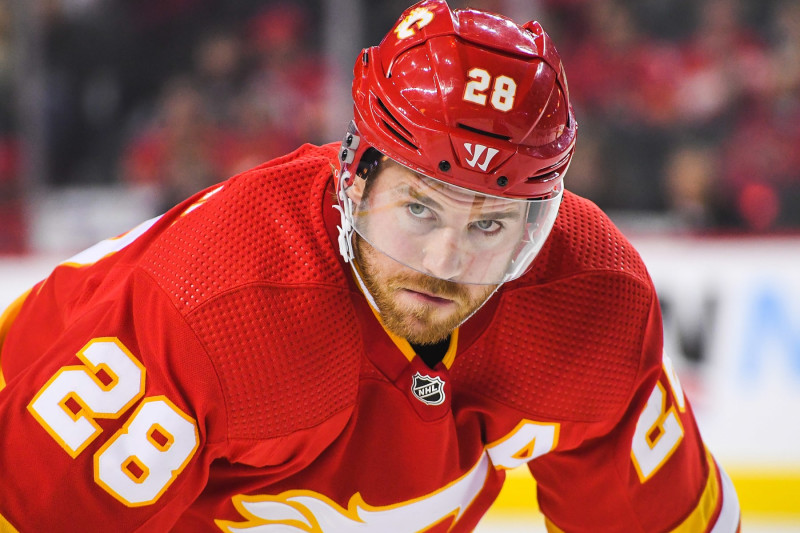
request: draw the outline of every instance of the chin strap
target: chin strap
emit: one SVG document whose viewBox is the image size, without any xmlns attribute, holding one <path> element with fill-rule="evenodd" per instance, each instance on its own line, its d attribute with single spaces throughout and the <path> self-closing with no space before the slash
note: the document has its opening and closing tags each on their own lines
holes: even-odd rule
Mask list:
<svg viewBox="0 0 800 533">
<path fill-rule="evenodd" d="M 361 291 L 374 311 L 380 316 L 380 309 L 368 288 L 366 286 L 362 279 L 359 269 L 355 261 L 351 261 L 351 265 L 353 274 L 356 281 Z"/>
<path fill-rule="evenodd" d="M 354 176 L 349 168 L 354 164 L 356 152 L 360 144 L 360 137 L 357 133 L 355 122 L 351 121 L 348 127 L 338 153 L 341 172 L 336 181 L 338 203 L 334 206 L 340 213 L 341 225 L 337 227 L 339 231 L 338 241 L 340 253 L 346 263 L 351 263 L 354 258 L 352 239 L 354 231 L 353 208 L 353 201 L 345 194 L 345 190 L 349 185 Z"/>
<path fill-rule="evenodd" d="M 350 263 L 354 258 L 354 252 L 352 243 L 352 239 L 354 231 L 353 216 L 353 202 L 345 193 L 341 186 L 337 192 L 338 200 L 338 204 L 333 207 L 340 212 L 341 225 L 337 226 L 339 251 L 345 262 Z"/>
<path fill-rule="evenodd" d="M 363 281 L 355 260 L 354 247 L 353 243 L 355 231 L 354 227 L 353 202 L 345 192 L 346 185 L 353 177 L 348 167 L 353 164 L 356 152 L 360 142 L 355 123 L 351 121 L 339 151 L 339 159 L 341 166 L 341 173 L 336 181 L 338 203 L 333 206 L 340 214 L 340 223 L 337 227 L 338 231 L 338 238 L 339 252 L 345 262 L 350 264 L 355 279 L 360 289 L 374 310 L 379 311 L 377 304 Z"/>
<path fill-rule="evenodd" d="M 338 204 L 333 207 L 340 212 L 341 225 L 337 226 L 339 251 L 345 262 L 350 263 L 353 274 L 362 292 L 370 304 L 374 309 L 379 311 L 377 304 L 369 291 L 363 281 L 354 258 L 353 235 L 354 237 L 353 212 L 353 201 L 345 194 L 344 190 L 340 187 L 337 194 L 339 200 Z"/>
</svg>

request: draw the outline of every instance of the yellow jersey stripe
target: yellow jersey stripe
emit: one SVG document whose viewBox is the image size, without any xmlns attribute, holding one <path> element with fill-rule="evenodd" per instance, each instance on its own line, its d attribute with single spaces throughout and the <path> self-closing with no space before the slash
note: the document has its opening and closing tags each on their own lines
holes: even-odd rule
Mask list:
<svg viewBox="0 0 800 533">
<path fill-rule="evenodd" d="M 689 533 L 701 531 L 706 531 L 719 501 L 720 495 L 719 483 L 717 477 L 717 467 L 714 459 L 707 450 L 706 455 L 709 466 L 709 470 L 706 484 L 697 506 L 687 518 L 677 527 L 672 530 L 672 533 Z"/>
<path fill-rule="evenodd" d="M 564 531 L 559 528 L 554 524 L 546 517 L 545 518 L 545 526 L 548 533 L 565 533 Z"/>
<path fill-rule="evenodd" d="M 20 533 L 2 516 L 4 515 L 0 514 L 0 533 Z"/>
<path fill-rule="evenodd" d="M 0 348 L 1 348 L 4 340 L 10 328 L 11 324 L 18 315 L 25 300 L 30 292 L 30 289 L 14 300 L 0 315 Z"/>
<path fill-rule="evenodd" d="M 2 351 L 3 344 L 12 323 L 19 313 L 25 300 L 30 292 L 30 288 L 7 307 L 0 316 L 0 354 Z M 0 391 L 4 388 L 6 383 L 2 372 L 2 368 L 0 365 Z"/>
<path fill-rule="evenodd" d="M 722 486 L 723 510 L 718 522 L 724 519 L 737 520 L 740 512 L 744 520 L 781 520 L 800 525 L 800 468 L 792 467 L 781 469 L 776 467 L 766 468 L 745 468 L 740 466 L 720 470 L 720 476 L 723 480 Z M 538 508 L 535 497 L 536 485 L 527 467 L 522 467 L 507 471 L 507 478 L 499 496 L 485 518 L 488 522 L 512 519 L 521 523 L 545 520 Z M 552 524 L 547 524 L 548 531 L 558 533 Z"/>
<path fill-rule="evenodd" d="M 372 305 L 370 298 L 366 298 L 371 311 L 381 325 L 385 332 L 409 362 L 417 355 L 413 348 L 407 340 L 394 334 L 385 327 L 378 312 Z M 449 369 L 453 363 L 457 352 L 458 336 L 459 329 L 457 328 L 452 332 L 448 349 L 442 361 L 445 367 Z"/>
<path fill-rule="evenodd" d="M 700 501 L 696 507 L 683 523 L 676 528 L 672 530 L 672 533 L 694 533 L 700 531 L 706 531 L 709 523 L 714 513 L 719 496 L 719 484 L 717 479 L 715 462 L 713 458 L 708 454 L 710 468 L 707 482 L 702 494 Z M 548 533 L 565 533 L 545 516 L 545 526 Z"/>
</svg>

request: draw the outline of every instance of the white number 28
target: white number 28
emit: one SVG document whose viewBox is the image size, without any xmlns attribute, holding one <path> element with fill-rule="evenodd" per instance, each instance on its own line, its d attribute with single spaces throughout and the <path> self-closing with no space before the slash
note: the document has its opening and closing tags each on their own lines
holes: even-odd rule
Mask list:
<svg viewBox="0 0 800 533">
<path fill-rule="evenodd" d="M 28 406 L 29 412 L 72 458 L 76 458 L 103 432 L 96 419 L 118 419 L 144 395 L 145 368 L 117 338 L 95 338 L 76 354 L 83 364 L 63 367 L 44 385 Z M 146 505 L 155 502 L 183 469 L 196 451 L 199 441 L 196 423 L 164 396 L 146 398 L 128 420 L 94 456 L 95 482 L 128 507 Z"/>
<path fill-rule="evenodd" d="M 486 91 L 490 88 L 492 77 L 486 70 L 476 67 L 468 71 L 469 82 L 467 83 L 463 97 L 463 100 L 478 104 L 483 106 L 487 105 L 487 96 Z M 489 102 L 494 108 L 500 111 L 507 112 L 513 107 L 517 86 L 516 82 L 511 78 L 504 75 L 500 75 L 495 78 L 490 97 Z"/>
</svg>

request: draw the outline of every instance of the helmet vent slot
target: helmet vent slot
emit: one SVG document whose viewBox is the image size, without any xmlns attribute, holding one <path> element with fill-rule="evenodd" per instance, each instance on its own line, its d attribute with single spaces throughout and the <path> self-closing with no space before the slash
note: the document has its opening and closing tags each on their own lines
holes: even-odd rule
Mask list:
<svg viewBox="0 0 800 533">
<path fill-rule="evenodd" d="M 526 178 L 526 182 L 548 181 L 559 176 L 559 173 L 556 171 L 549 171 L 551 172 L 542 173 Z"/>
<path fill-rule="evenodd" d="M 417 150 L 418 147 L 413 144 L 388 123 L 386 120 L 382 120 L 384 125 L 396 138 L 415 150 Z"/>
<path fill-rule="evenodd" d="M 377 102 L 384 116 L 382 120 L 384 125 L 392 134 L 403 142 L 411 147 L 415 150 L 419 147 L 413 142 L 412 143 L 413 136 L 407 129 L 403 127 L 391 113 L 381 99 L 377 99 Z"/>
<path fill-rule="evenodd" d="M 511 137 L 498 134 L 491 132 L 468 126 L 462 123 L 457 123 L 457 127 L 464 129 L 473 133 L 505 141 L 511 141 Z"/>
<path fill-rule="evenodd" d="M 571 154 L 568 154 L 556 163 L 540 170 L 537 174 L 527 178 L 527 182 L 541 181 L 542 182 L 551 180 L 557 178 L 565 173 L 571 159 Z"/>
</svg>

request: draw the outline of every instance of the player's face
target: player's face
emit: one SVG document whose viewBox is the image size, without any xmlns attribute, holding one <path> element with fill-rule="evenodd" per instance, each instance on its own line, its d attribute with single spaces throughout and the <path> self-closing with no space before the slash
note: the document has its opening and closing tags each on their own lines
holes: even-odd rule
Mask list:
<svg viewBox="0 0 800 533">
<path fill-rule="evenodd" d="M 356 233 L 355 257 L 361 271 L 363 281 L 377 303 L 384 326 L 393 333 L 415 344 L 432 344 L 444 339 L 460 324 L 479 308 L 492 293 L 497 286 L 460 284 L 428 276 L 403 265 L 378 251 Z"/>
<path fill-rule="evenodd" d="M 519 242 L 525 222 L 525 204 L 496 198 L 478 197 L 473 193 L 447 187 L 437 187 L 435 182 L 420 176 L 402 166 L 390 163 L 383 168 L 366 190 L 356 190 L 355 200 L 363 202 L 360 211 L 366 214 L 356 241 L 356 260 L 361 269 L 364 281 L 379 306 L 384 324 L 390 331 L 414 343 L 429 344 L 444 339 L 488 298 L 496 288 L 496 284 L 459 283 L 451 280 L 472 279 L 498 279 L 505 270 Z M 380 242 L 380 250 L 371 244 Z"/>
<path fill-rule="evenodd" d="M 439 279 L 465 284 L 496 285 L 505 279 L 510 269 L 516 266 L 515 260 L 526 245 L 529 205 L 525 200 L 500 198 L 470 191 L 418 174 L 390 160 L 386 160 L 378 173 L 367 180 L 359 180 L 346 191 L 356 206 L 353 217 L 355 229 L 370 245 L 396 261 L 417 271 Z"/>
</svg>

